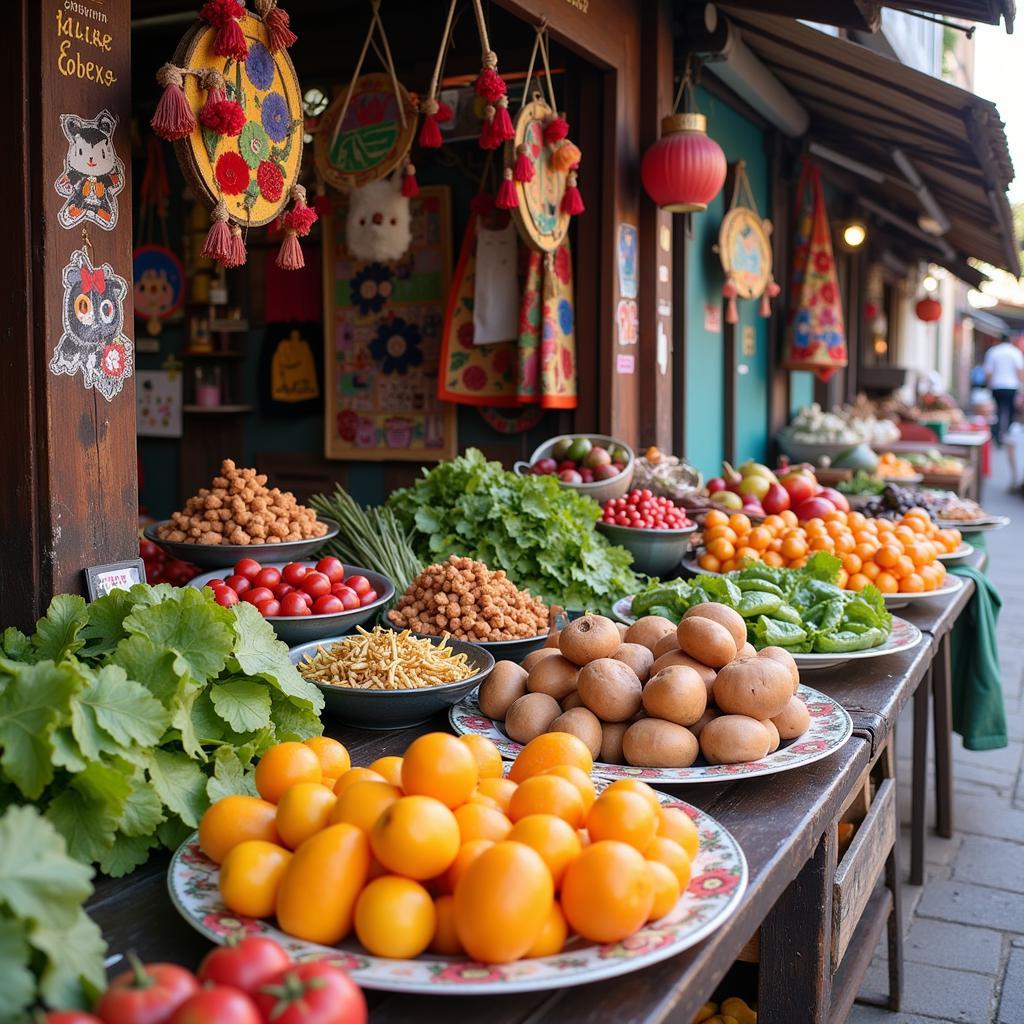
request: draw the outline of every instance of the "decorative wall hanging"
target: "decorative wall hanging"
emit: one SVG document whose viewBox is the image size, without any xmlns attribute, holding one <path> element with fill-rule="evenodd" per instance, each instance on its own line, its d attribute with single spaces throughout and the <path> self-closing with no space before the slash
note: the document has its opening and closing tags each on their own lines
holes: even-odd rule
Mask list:
<svg viewBox="0 0 1024 1024">
<path fill-rule="evenodd" d="M 772 251 L 770 241 L 771 221 L 760 217 L 755 198 L 745 171 L 745 161 L 738 161 L 735 170 L 735 180 L 728 210 L 721 224 L 717 249 L 726 278 L 721 294 L 727 299 L 726 322 L 732 324 L 738 323 L 737 298 L 748 299 L 761 298 L 760 315 L 768 318 L 771 314 L 770 299 L 778 295 L 780 290 L 772 275 Z M 744 195 L 749 205 L 739 205 Z"/>
<path fill-rule="evenodd" d="M 124 332 L 124 302 L 128 292 L 127 281 L 115 273 L 109 263 L 94 266 L 89 241 L 83 227 L 82 249 L 73 251 L 62 275 L 64 289 L 63 306 L 63 332 L 49 364 L 49 371 L 57 376 L 82 374 L 86 388 L 95 388 L 108 402 L 121 392 L 124 382 L 133 372 L 133 344 Z"/>
<path fill-rule="evenodd" d="M 446 186 L 425 187 L 411 203 L 412 242 L 403 260 L 391 263 L 357 260 L 348 250 L 338 224 L 344 220 L 346 197 L 340 197 L 337 212 L 324 220 L 325 456 L 342 459 L 396 459 L 421 461 L 454 457 L 457 447 L 455 407 L 437 400 L 440 336 L 451 267 L 450 200 Z"/>
<path fill-rule="evenodd" d="M 454 114 L 453 108 L 442 100 L 438 92 L 445 57 L 449 47 L 455 9 L 458 0 L 450 0 L 447 16 L 429 87 L 420 105 L 420 111 L 424 116 L 417 140 L 421 147 L 427 149 L 441 148 L 443 140 L 440 126 L 452 121 Z"/>
<path fill-rule="evenodd" d="M 86 220 L 107 231 L 113 230 L 118 220 L 118 196 L 125 186 L 125 168 L 114 147 L 113 138 L 119 119 L 105 108 L 91 120 L 72 114 L 61 114 L 60 119 L 61 129 L 69 143 L 62 173 L 54 184 L 56 191 L 66 199 L 58 214 L 58 221 L 63 228 L 70 229 Z"/>
<path fill-rule="evenodd" d="M 795 207 L 797 212 L 789 305 L 787 370 L 811 370 L 822 380 L 828 380 L 836 370 L 847 365 L 843 314 L 820 173 L 815 165 L 805 160 L 797 189 Z"/>
<path fill-rule="evenodd" d="M 359 260 L 388 262 L 400 259 L 407 251 L 411 242 L 410 200 L 403 192 L 403 179 L 396 173 L 390 177 L 371 182 L 350 192 L 346 217 L 346 243 L 351 254 Z"/>
<path fill-rule="evenodd" d="M 518 276 L 518 259 L 519 241 L 517 231 L 508 217 L 504 225 L 492 227 L 483 218 L 476 221 L 475 276 L 473 311 L 474 344 L 486 345 L 514 340 L 518 334 L 520 294 Z"/>
<path fill-rule="evenodd" d="M 305 323 L 296 321 L 268 324 L 260 357 L 260 409 L 267 415 L 277 417 L 298 417 L 314 415 L 322 411 L 323 333 L 322 325 L 319 320 Z"/>
<path fill-rule="evenodd" d="M 286 48 L 296 39 L 275 0 L 255 0 L 256 14 L 247 12 L 240 0 L 206 0 L 200 11 L 200 20 L 183 38 L 171 63 L 161 66 L 156 79 L 165 88 L 150 125 L 161 138 L 175 141 L 176 152 L 186 178 L 196 195 L 211 207 L 211 227 L 201 253 L 226 267 L 240 266 L 247 260 L 243 231 L 281 219 L 284 237 L 278 259 L 281 267 L 294 270 L 304 265 L 298 238 L 308 234 L 318 214 L 306 204 L 306 191 L 297 181 L 301 163 L 304 121 L 300 86 Z"/>
<path fill-rule="evenodd" d="M 161 369 L 153 371 L 137 371 L 136 376 L 136 410 L 137 432 L 139 436 L 178 438 L 182 437 L 183 377 L 177 370 Z"/>
</svg>

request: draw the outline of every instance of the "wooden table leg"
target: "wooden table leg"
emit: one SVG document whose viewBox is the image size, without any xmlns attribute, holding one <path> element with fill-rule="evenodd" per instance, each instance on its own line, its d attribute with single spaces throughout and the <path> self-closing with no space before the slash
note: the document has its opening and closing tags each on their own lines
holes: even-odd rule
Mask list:
<svg viewBox="0 0 1024 1024">
<path fill-rule="evenodd" d="M 831 986 L 832 894 L 837 858 L 837 835 L 834 825 L 829 826 L 819 842 L 815 852 L 766 917 L 761 927 L 758 1008 L 758 1024 L 826 1024 L 830 1020 Z"/>
<path fill-rule="evenodd" d="M 913 698 L 913 738 L 911 794 L 911 847 L 909 881 L 914 885 L 922 885 L 924 880 L 924 854 L 927 793 L 928 715 L 932 668 L 918 685 Z"/>
<path fill-rule="evenodd" d="M 951 659 L 951 633 L 946 633 L 939 642 L 938 652 L 932 664 L 933 722 L 935 759 L 936 824 L 939 835 L 947 839 L 953 836 L 952 728 Z"/>
</svg>

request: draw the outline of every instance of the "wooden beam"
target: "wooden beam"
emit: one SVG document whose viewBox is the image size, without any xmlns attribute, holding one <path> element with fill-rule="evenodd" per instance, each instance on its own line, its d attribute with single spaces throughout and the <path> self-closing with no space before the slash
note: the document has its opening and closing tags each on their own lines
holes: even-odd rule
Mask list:
<svg viewBox="0 0 1024 1024">
<path fill-rule="evenodd" d="M 812 21 L 854 30 L 877 32 L 881 25 L 881 3 L 877 0 L 837 0 L 824 4 L 817 0 L 729 0 L 730 7 Z"/>
</svg>

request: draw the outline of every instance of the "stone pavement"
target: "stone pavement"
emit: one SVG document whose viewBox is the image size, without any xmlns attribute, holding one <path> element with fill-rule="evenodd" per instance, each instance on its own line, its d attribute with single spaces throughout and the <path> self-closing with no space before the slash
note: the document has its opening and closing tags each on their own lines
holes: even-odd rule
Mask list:
<svg viewBox="0 0 1024 1024">
<path fill-rule="evenodd" d="M 1009 491 L 1010 469 L 1003 453 L 995 453 L 992 477 L 987 480 L 983 497 L 986 511 L 1014 516 L 1015 522 L 1009 528 L 986 535 L 990 558 L 988 572 L 1004 599 L 998 630 L 1003 682 L 1009 725 L 1009 746 L 1001 751 L 973 752 L 964 750 L 958 737 L 954 736 L 955 838 L 946 841 L 931 833 L 927 836 L 925 886 L 903 885 L 905 979 L 901 1013 L 896 1014 L 866 1006 L 854 1006 L 848 1024 L 935 1024 L 939 1022 L 967 1022 L 971 1024 L 1024 1024 L 1024 757 L 1024 497 Z M 911 720 L 909 704 L 897 731 L 898 774 L 901 821 L 910 823 Z M 881 945 L 870 970 L 863 990 L 881 993 L 887 990 L 885 947 Z M 900 837 L 903 878 L 909 858 L 909 830 L 904 828 Z M 933 824 L 933 807 L 929 806 L 929 825 Z M 927 791 L 933 796 L 931 777 Z"/>
</svg>

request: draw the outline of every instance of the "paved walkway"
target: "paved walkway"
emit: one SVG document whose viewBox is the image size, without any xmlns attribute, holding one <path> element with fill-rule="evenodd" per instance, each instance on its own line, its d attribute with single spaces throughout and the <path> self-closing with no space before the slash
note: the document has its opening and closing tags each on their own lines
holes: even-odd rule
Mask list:
<svg viewBox="0 0 1024 1024">
<path fill-rule="evenodd" d="M 903 886 L 905 975 L 902 1013 L 895 1014 L 865 1006 L 854 1006 L 849 1024 L 933 1024 L 937 1021 L 976 1024 L 1024 1024 L 1024 668 L 1024 497 L 1009 491 L 1010 469 L 1003 453 L 996 453 L 992 476 L 986 481 L 985 510 L 1014 516 L 1013 526 L 987 535 L 990 558 L 988 573 L 1004 598 L 998 631 L 1003 681 L 1009 724 L 1009 746 L 1001 751 L 969 752 L 954 737 L 955 837 L 945 841 L 933 833 L 927 839 L 927 877 L 924 887 Z M 898 771 L 901 821 L 910 822 L 911 721 L 908 707 L 897 733 Z M 884 945 L 869 972 L 864 991 L 886 992 Z M 909 859 L 909 831 L 903 828 L 901 852 L 904 877 Z"/>
</svg>

